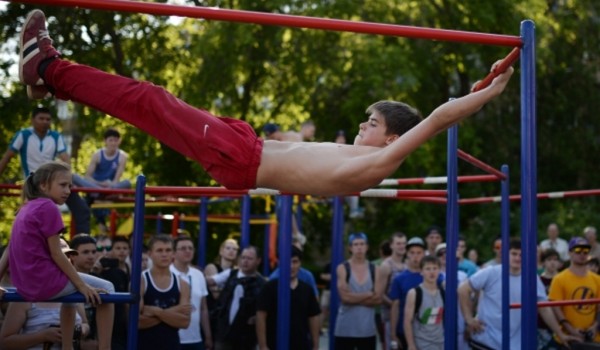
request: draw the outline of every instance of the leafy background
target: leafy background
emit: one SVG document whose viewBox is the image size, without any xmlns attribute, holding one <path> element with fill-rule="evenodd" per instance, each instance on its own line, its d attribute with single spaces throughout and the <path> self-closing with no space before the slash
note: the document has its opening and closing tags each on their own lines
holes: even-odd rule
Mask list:
<svg viewBox="0 0 600 350">
<path fill-rule="evenodd" d="M 317 141 L 333 141 L 337 129 L 344 129 L 348 135 L 355 135 L 368 105 L 380 99 L 401 100 L 418 107 L 425 115 L 451 97 L 465 95 L 475 81 L 486 75 L 491 63 L 507 54 L 510 48 L 244 24 L 194 19 L 182 19 L 57 7 L 41 7 L 47 14 L 53 39 L 65 57 L 115 73 L 156 83 L 192 105 L 247 121 L 258 131 L 265 122 L 277 122 L 285 129 L 296 129 L 309 118 L 317 124 Z M 597 154 L 600 144 L 598 116 L 600 75 L 598 34 L 600 2 L 589 0 L 501 0 L 484 2 L 472 0 L 393 1 L 389 0 L 351 1 L 277 0 L 179 1 L 184 4 L 256 11 L 517 35 L 522 19 L 535 20 L 537 41 L 538 163 L 538 192 L 599 188 Z M 83 172 L 92 152 L 102 145 L 101 134 L 110 125 L 124 132 L 122 147 L 131 156 L 125 177 L 132 178 L 143 172 L 151 185 L 202 186 L 216 185 L 199 166 L 136 129 L 82 105 L 69 104 L 72 123 L 66 124 L 55 119 L 54 127 L 72 136 L 72 157 L 76 171 Z M 518 73 L 503 95 L 460 125 L 459 147 L 494 166 L 511 166 L 511 193 L 520 193 L 520 95 Z M 0 115 L 0 149 L 5 149 L 16 129 L 28 126 L 30 110 L 39 102 L 27 101 L 24 87 L 15 83 L 15 43 L 25 15 L 33 7 L 10 2 L 0 13 Z M 381 199 L 360 199 L 367 212 L 364 219 L 347 221 L 346 230 L 365 230 L 376 243 L 398 230 L 411 236 L 422 235 L 431 224 L 445 225 L 445 206 Z M 585 225 L 598 225 L 598 201 L 594 196 L 556 200 L 540 200 L 538 206 L 540 240 L 549 222 L 558 222 L 565 237 L 580 234 Z M 490 244 L 499 233 L 499 204 L 485 204 L 460 207 L 460 227 L 470 246 L 478 248 L 483 260 L 491 256 Z M 327 259 L 331 232 L 331 208 L 327 201 L 311 199 L 303 203 L 302 229 L 309 239 L 307 249 L 318 265 Z M 446 136 L 441 134 L 414 152 L 392 177 L 441 176 L 446 172 Z M 6 243 L 18 201 L 13 197 L 0 197 L 0 238 Z M 490 183 L 458 185 L 461 198 L 498 195 L 500 186 Z M 240 230 L 236 225 L 210 224 L 209 258 L 224 237 Z M 1 177 L 0 182 L 14 182 L 20 179 L 19 162 L 14 159 Z M 210 213 L 238 213 L 241 206 L 234 200 L 211 206 Z M 511 235 L 520 235 L 519 203 L 511 204 Z M 253 198 L 252 214 L 261 215 L 273 209 L 264 198 Z M 459 174 L 480 174 L 478 169 L 459 161 Z M 196 208 L 147 209 L 164 213 L 176 210 L 194 216 Z M 260 247 L 264 227 L 255 226 L 251 237 Z M 186 224 L 186 229 L 195 235 L 197 224 Z M 156 225 L 148 221 L 147 232 L 154 233 Z M 56 109 L 54 99 L 40 103 Z"/>
</svg>

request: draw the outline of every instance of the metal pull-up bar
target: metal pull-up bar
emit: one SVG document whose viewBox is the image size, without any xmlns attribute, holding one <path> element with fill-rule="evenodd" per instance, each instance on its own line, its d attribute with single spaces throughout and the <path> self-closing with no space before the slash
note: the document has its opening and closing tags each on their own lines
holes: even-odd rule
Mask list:
<svg viewBox="0 0 600 350">
<path fill-rule="evenodd" d="M 522 39 L 518 36 L 504 35 L 420 27 L 390 24 L 310 17 L 306 16 L 224 9 L 212 7 L 199 7 L 120 0 L 20 0 L 15 2 L 34 4 L 116 11 L 168 16 L 175 16 L 234 22 L 251 23 L 265 25 L 276 25 L 280 26 L 372 34 L 424 39 L 516 47 L 522 46 Z"/>
</svg>

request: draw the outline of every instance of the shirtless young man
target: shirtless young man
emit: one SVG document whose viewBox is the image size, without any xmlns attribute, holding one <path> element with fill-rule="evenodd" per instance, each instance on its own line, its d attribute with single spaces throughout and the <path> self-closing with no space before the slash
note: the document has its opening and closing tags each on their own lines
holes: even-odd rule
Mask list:
<svg viewBox="0 0 600 350">
<path fill-rule="evenodd" d="M 380 101 L 367 108 L 368 120 L 360 124 L 360 130 L 352 145 L 329 143 L 306 143 L 263 141 L 247 123 L 236 119 L 216 117 L 205 111 L 189 106 L 160 87 L 103 72 L 94 68 L 69 62 L 59 58 L 60 54 L 53 46 L 47 31 L 43 12 L 35 10 L 29 13 L 21 33 L 19 75 L 21 82 L 28 85 L 28 95 L 33 98 L 44 98 L 49 90 L 58 98 L 84 104 L 134 125 L 186 156 L 200 163 L 217 182 L 230 189 L 272 188 L 289 193 L 320 195 L 341 195 L 359 192 L 378 184 L 397 169 L 408 155 L 427 140 L 476 112 L 485 104 L 503 91 L 513 72 L 511 67 L 494 79 L 491 85 L 479 91 L 448 102 L 435 109 L 430 116 L 423 120 L 415 109 L 400 102 Z"/>
</svg>

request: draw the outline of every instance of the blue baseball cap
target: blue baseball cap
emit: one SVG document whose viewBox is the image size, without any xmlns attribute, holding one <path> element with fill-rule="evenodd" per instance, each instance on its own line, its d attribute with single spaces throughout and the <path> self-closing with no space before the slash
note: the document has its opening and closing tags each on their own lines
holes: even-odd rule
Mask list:
<svg viewBox="0 0 600 350">
<path fill-rule="evenodd" d="M 263 131 L 267 137 L 274 133 L 278 131 L 279 131 L 279 127 L 277 124 L 271 123 L 269 123 L 265 125 L 264 124 Z"/>
<path fill-rule="evenodd" d="M 368 242 L 368 238 L 366 234 L 362 232 L 357 232 L 359 233 L 353 233 L 349 235 L 348 240 L 348 244 L 351 245 L 355 239 L 363 239 L 367 244 Z"/>
<path fill-rule="evenodd" d="M 576 237 L 571 238 L 571 239 L 569 242 L 569 251 L 570 251 L 576 247 L 582 247 L 591 248 L 591 246 L 588 241 L 584 238 L 576 236 Z"/>
</svg>

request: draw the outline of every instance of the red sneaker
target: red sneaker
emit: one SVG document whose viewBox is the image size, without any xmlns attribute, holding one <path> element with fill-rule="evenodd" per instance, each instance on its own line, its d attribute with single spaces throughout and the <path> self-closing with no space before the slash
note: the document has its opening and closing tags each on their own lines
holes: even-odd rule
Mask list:
<svg viewBox="0 0 600 350">
<path fill-rule="evenodd" d="M 21 82 L 27 85 L 42 85 L 43 81 L 37 72 L 40 62 L 47 58 L 57 57 L 61 54 L 52 46 L 52 40 L 49 36 L 46 26 L 46 21 L 44 13 L 39 10 L 33 10 L 28 15 L 23 26 L 20 37 L 20 43 L 19 78 Z"/>
<path fill-rule="evenodd" d="M 43 99 L 47 97 L 50 97 L 51 95 L 49 91 L 46 87 L 45 85 L 27 85 L 27 94 L 30 99 L 39 100 L 39 99 Z"/>
</svg>

